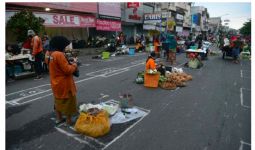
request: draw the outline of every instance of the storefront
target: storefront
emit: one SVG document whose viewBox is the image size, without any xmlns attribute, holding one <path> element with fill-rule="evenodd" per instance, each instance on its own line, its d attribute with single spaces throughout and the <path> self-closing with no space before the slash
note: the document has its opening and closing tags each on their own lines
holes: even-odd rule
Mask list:
<svg viewBox="0 0 255 150">
<path fill-rule="evenodd" d="M 138 2 L 128 2 L 122 4 L 122 17 L 121 15 L 122 21 L 122 29 L 124 33 L 125 35 L 126 33 L 127 38 L 130 42 L 128 43 L 131 43 L 136 40 L 136 36 L 135 35 L 139 34 L 139 35 L 143 34 L 143 30 L 142 26 L 143 20 L 143 4 Z"/>
<path fill-rule="evenodd" d="M 96 21 L 96 28 L 91 28 L 90 30 L 90 34 L 96 36 L 103 35 L 109 38 L 111 38 L 112 35 L 114 35 L 118 34 L 116 33 L 121 31 L 121 14 L 120 3 L 98 3 L 98 17 Z"/>
<path fill-rule="evenodd" d="M 14 2 L 16 3 L 7 3 L 6 8 L 6 21 L 17 12 L 25 8 L 32 11 L 36 17 L 40 17 L 45 20 L 44 24 L 46 33 L 50 37 L 57 35 L 61 35 L 65 36 L 70 40 L 75 40 L 73 39 L 82 40 L 87 40 L 89 35 L 89 31 L 88 33 L 89 28 L 96 28 L 96 19 L 97 7 L 97 3 L 40 3 L 20 3 Z M 15 36 L 8 31 L 6 31 L 6 40 L 9 44 L 15 42 Z M 51 10 L 46 12 L 44 8 L 50 8 Z"/>
</svg>

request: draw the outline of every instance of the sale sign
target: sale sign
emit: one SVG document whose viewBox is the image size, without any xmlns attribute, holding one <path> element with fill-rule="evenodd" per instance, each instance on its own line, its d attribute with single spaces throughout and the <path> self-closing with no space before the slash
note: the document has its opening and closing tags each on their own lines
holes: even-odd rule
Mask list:
<svg viewBox="0 0 255 150">
<path fill-rule="evenodd" d="M 47 14 L 35 13 L 35 16 L 43 18 L 45 20 L 44 25 L 47 27 L 93 27 L 97 26 L 95 24 L 96 20 L 95 16 L 86 15 L 82 16 L 78 15 L 60 14 Z"/>
<path fill-rule="evenodd" d="M 127 2 L 127 8 L 136 8 L 140 6 L 139 2 Z"/>
<path fill-rule="evenodd" d="M 108 20 L 97 19 L 96 24 L 96 30 L 111 31 L 121 31 L 121 23 L 120 21 L 116 21 Z"/>
</svg>

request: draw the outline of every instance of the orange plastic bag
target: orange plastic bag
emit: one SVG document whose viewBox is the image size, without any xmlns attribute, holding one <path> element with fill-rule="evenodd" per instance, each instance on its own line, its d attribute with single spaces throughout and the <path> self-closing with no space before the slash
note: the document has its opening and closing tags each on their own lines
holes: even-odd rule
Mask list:
<svg viewBox="0 0 255 150">
<path fill-rule="evenodd" d="M 77 121 L 74 128 L 75 128 L 77 132 L 93 137 L 97 137 L 102 136 L 106 134 L 110 131 L 110 123 L 108 115 L 109 114 L 105 111 L 101 111 L 95 116 L 91 115 L 87 113 L 80 113 L 80 115 Z"/>
</svg>

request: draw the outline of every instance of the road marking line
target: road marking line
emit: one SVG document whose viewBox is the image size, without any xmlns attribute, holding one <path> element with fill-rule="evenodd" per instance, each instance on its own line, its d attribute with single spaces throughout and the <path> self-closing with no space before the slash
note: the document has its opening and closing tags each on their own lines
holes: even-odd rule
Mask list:
<svg viewBox="0 0 255 150">
<path fill-rule="evenodd" d="M 95 138 L 90 137 L 85 135 L 83 135 L 85 139 L 89 139 L 97 143 L 98 144 L 105 146 L 105 144 L 99 141 Z M 72 127 L 69 128 L 75 132 L 78 132 Z"/>
<path fill-rule="evenodd" d="M 241 69 L 240 72 L 241 76 L 240 74 L 241 78 L 243 78 L 243 73 Z"/>
<path fill-rule="evenodd" d="M 35 98 L 31 100 L 26 101 L 21 103 L 18 103 L 18 105 L 22 105 L 30 102 L 35 101 L 42 98 L 47 97 L 53 94 L 54 93 L 52 93 L 39 97 Z"/>
<path fill-rule="evenodd" d="M 242 106 L 246 108 L 252 108 L 249 106 L 247 106 L 243 104 L 243 88 L 240 88 L 240 96 L 241 106 Z"/>
<path fill-rule="evenodd" d="M 90 76 L 92 74 L 106 70 L 112 69 L 116 69 L 114 68 L 106 68 L 104 69 L 99 70 L 92 72 L 88 73 L 85 75 Z"/>
<path fill-rule="evenodd" d="M 35 94 L 29 95 L 25 97 L 18 98 L 8 101 L 11 102 L 17 102 L 26 98 L 34 96 L 40 94 L 47 92 L 53 89 L 49 89 L 42 92 L 36 93 Z M 31 100 L 26 101 L 21 103 L 17 103 L 17 105 L 20 105 L 30 102 L 46 97 L 52 95 L 52 93 L 48 94 L 44 96 L 38 97 Z M 106 76 L 104 75 L 99 75 L 91 77 L 76 81 L 75 83 L 77 83 L 77 84 L 81 82 L 85 81 L 99 77 L 104 77 Z M 145 64 L 144 63 L 141 63 L 127 67 L 119 69 L 119 70 L 123 70 L 127 71 L 130 68 L 141 65 L 141 64 Z M 16 92 L 8 94 L 11 95 L 15 93 L 20 93 L 18 92 L 29 90 L 27 89 L 25 90 L 23 90 Z M 38 86 L 35 88 L 40 87 L 47 85 L 49 85 L 51 84 L 47 84 L 39 86 Z M 107 76 L 106 77 L 109 77 L 120 73 L 117 72 L 118 73 Z M 31 88 L 28 89 L 34 89 L 35 87 Z M 107 67 L 106 69 L 108 69 Z M 105 70 L 104 68 L 103 70 Z M 98 72 L 97 70 L 96 72 Z M 121 73 L 123 72 L 119 72 Z"/>
<path fill-rule="evenodd" d="M 79 83 L 85 81 L 99 77 L 100 77 L 100 75 L 96 75 L 98 76 L 95 76 L 87 78 L 80 80 L 79 80 L 74 83 Z"/>
<path fill-rule="evenodd" d="M 42 85 L 30 88 L 23 90 L 22 90 L 15 92 L 7 94 L 5 95 L 7 96 L 11 95 L 22 92 L 32 89 L 41 87 L 46 86 L 50 86 L 50 84 L 46 84 Z"/>
<path fill-rule="evenodd" d="M 104 150 L 119 139 L 126 133 L 131 129 L 137 124 L 145 118 L 150 112 L 149 112 L 142 117 L 136 122 L 128 128 L 118 136 L 115 138 L 102 149 L 103 150 Z"/>
<path fill-rule="evenodd" d="M 129 69 L 127 69 L 117 72 L 111 74 L 110 72 L 108 76 L 107 74 L 102 75 L 102 77 L 106 77 L 104 78 L 110 77 L 115 75 L 120 74 L 124 72 L 129 71 Z"/>
<path fill-rule="evenodd" d="M 77 141 L 81 143 L 86 144 L 92 148 L 97 149 L 96 147 L 92 145 L 88 142 L 85 140 L 83 140 L 77 137 L 77 134 L 73 134 L 69 133 L 64 130 L 60 128 L 55 127 L 55 129 L 59 131 L 61 133 L 73 138 Z"/>
<path fill-rule="evenodd" d="M 7 104 L 14 106 L 17 105 L 12 102 L 6 101 L 6 105 Z"/>
<path fill-rule="evenodd" d="M 239 148 L 239 150 L 243 150 L 243 145 L 247 145 L 251 146 L 251 144 L 249 143 L 247 143 L 241 140 L 240 142 L 241 144 Z"/>
<path fill-rule="evenodd" d="M 50 89 L 47 90 L 33 94 L 26 96 L 18 98 L 11 100 L 9 101 L 16 102 L 17 102 L 26 98 L 30 97 L 41 94 L 52 90 Z"/>
</svg>

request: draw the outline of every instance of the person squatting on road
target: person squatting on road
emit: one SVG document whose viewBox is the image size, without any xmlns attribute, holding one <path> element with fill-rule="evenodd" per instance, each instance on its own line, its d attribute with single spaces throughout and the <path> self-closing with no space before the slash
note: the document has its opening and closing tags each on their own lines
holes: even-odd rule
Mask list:
<svg viewBox="0 0 255 150">
<path fill-rule="evenodd" d="M 35 33 L 33 30 L 28 30 L 28 34 L 27 32 L 28 37 L 33 38 L 31 39 L 32 55 L 34 56 L 35 60 L 34 62 L 35 66 L 35 70 L 37 77 L 36 76 L 35 80 L 39 80 L 42 79 L 42 63 L 44 55 L 43 52 L 42 42 L 41 38 L 37 35 Z"/>
<path fill-rule="evenodd" d="M 155 52 L 151 52 L 150 57 L 149 55 L 146 61 L 145 71 L 146 69 L 146 71 L 150 69 L 152 69 L 152 70 L 156 69 L 156 65 L 155 60 L 156 55 Z"/>
<path fill-rule="evenodd" d="M 51 39 L 50 44 L 50 49 L 51 50 L 46 53 L 45 61 L 48 65 L 51 85 L 54 97 L 54 106 L 57 118 L 56 125 L 64 121 L 62 115 L 66 115 L 66 122 L 67 126 L 72 124 L 71 117 L 77 113 L 77 104 L 76 95 L 77 91 L 75 83 L 73 78 L 73 74 L 77 69 L 77 62 L 76 58 L 70 65 L 64 54 L 65 47 L 69 45 L 69 43 L 70 43 L 68 39 L 62 36 L 56 36 Z"/>
</svg>

